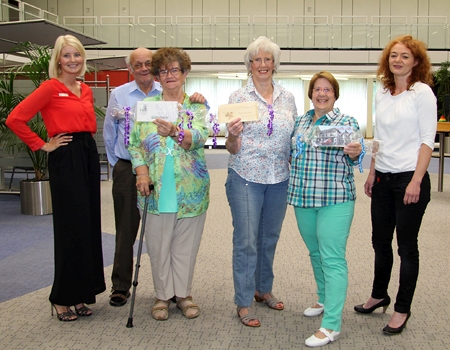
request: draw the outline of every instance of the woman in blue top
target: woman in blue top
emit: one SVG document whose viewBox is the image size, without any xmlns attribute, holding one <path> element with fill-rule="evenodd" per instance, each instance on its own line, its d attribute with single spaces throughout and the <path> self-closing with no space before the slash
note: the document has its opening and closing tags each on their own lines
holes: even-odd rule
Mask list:
<svg viewBox="0 0 450 350">
<path fill-rule="evenodd" d="M 294 150 L 288 193 L 288 203 L 294 206 L 299 231 L 308 249 L 313 270 L 317 285 L 318 303 L 304 311 L 304 316 L 317 316 L 324 312 L 320 329 L 305 341 L 306 345 L 313 347 L 324 345 L 336 339 L 340 333 L 341 323 L 348 282 L 348 271 L 345 256 L 347 239 L 353 217 L 356 194 L 353 172 L 353 168 L 362 150 L 361 143 L 351 143 L 344 147 L 313 147 L 307 143 L 303 143 L 303 151 L 297 157 L 298 149 Z M 317 125 L 332 126 L 349 126 L 356 130 L 360 130 L 356 119 L 340 112 L 334 105 L 339 96 L 339 84 L 330 72 L 321 72 L 314 75 L 310 82 L 308 94 L 315 108 L 296 119 L 294 136 Z"/>
</svg>

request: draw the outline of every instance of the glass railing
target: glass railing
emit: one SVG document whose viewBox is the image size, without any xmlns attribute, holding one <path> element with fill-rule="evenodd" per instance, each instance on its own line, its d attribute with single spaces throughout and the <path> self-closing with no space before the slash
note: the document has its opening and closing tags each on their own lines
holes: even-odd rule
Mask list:
<svg viewBox="0 0 450 350">
<path fill-rule="evenodd" d="M 17 6 L 11 5 L 8 3 L 1 3 L 0 10 L 0 14 L 1 22 L 18 21 L 27 21 L 39 19 L 45 19 L 57 23 L 59 22 L 59 17 L 53 13 L 21 1 L 17 1 Z"/>
<path fill-rule="evenodd" d="M 446 16 L 340 16 L 177 16 L 63 16 L 61 22 L 59 17 L 53 13 L 19 1 L 17 7 L 2 3 L 0 9 L 0 17 L 3 22 L 43 18 L 65 26 L 75 31 L 94 37 L 107 43 L 98 47 L 108 48 L 133 47 L 153 47 L 174 46 L 186 48 L 244 48 L 256 38 L 262 35 L 269 37 L 282 48 L 297 49 L 381 49 L 394 37 L 405 34 L 410 34 L 426 43 L 429 49 L 444 50 L 450 49 L 450 25 Z"/>
</svg>

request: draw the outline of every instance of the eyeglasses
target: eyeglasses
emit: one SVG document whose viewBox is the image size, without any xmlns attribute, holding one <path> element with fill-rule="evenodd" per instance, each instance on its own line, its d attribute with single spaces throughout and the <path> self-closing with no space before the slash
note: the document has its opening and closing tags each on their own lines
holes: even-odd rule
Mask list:
<svg viewBox="0 0 450 350">
<path fill-rule="evenodd" d="M 180 74 L 181 70 L 180 68 L 171 68 L 173 69 L 165 70 L 160 70 L 159 72 L 159 76 L 162 77 L 166 77 L 170 73 L 174 76 L 176 76 Z"/>
<path fill-rule="evenodd" d="M 334 91 L 332 88 L 313 88 L 312 91 L 317 94 L 322 92 L 322 93 L 326 94 L 330 93 Z"/>
<path fill-rule="evenodd" d="M 271 58 L 263 58 L 265 59 L 259 58 L 257 58 L 253 60 L 250 60 L 251 63 L 255 63 L 257 65 L 261 65 L 263 61 L 267 65 L 273 62 L 273 59 Z"/>
<path fill-rule="evenodd" d="M 144 66 L 145 64 L 145 67 L 149 69 L 151 66 L 151 61 L 148 61 L 143 64 L 142 63 L 138 63 L 134 65 L 132 65 L 133 70 L 136 71 L 141 70 Z"/>
</svg>

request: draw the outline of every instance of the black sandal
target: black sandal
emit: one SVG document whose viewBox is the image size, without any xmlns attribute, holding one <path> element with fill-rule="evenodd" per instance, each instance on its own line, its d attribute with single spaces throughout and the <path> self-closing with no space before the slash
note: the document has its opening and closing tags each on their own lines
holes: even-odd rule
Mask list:
<svg viewBox="0 0 450 350">
<path fill-rule="evenodd" d="M 91 316 L 92 314 L 92 310 L 85 305 L 84 305 L 80 308 L 76 308 L 76 305 L 75 308 L 76 314 L 79 316 Z"/>
<path fill-rule="evenodd" d="M 51 304 L 52 308 L 51 309 L 52 317 L 53 315 L 53 308 L 55 309 L 57 317 L 60 321 L 67 322 L 74 321 L 78 319 L 78 318 L 72 310 L 68 307 L 66 312 L 59 313 L 54 304 Z"/>
</svg>

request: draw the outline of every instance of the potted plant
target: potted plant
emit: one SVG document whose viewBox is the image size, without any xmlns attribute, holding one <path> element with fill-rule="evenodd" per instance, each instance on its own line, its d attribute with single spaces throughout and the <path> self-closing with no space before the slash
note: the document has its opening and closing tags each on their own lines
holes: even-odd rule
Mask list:
<svg viewBox="0 0 450 350">
<path fill-rule="evenodd" d="M 34 178 L 30 180 L 23 180 L 20 184 L 21 203 L 22 213 L 35 215 L 52 214 L 50 190 L 47 174 L 48 162 L 48 157 L 46 152 L 39 150 L 34 152 L 26 145 L 11 131 L 5 125 L 6 119 L 10 113 L 26 96 L 15 91 L 14 84 L 18 77 L 22 77 L 30 81 L 35 89 L 45 80 L 49 79 L 48 71 L 49 63 L 51 56 L 51 49 L 46 46 L 40 46 L 28 42 L 18 44 L 17 50 L 30 60 L 25 64 L 9 68 L 0 82 L 0 101 L 2 105 L 0 112 L 0 148 L 6 150 L 13 155 L 17 152 L 26 152 L 31 162 L 34 172 Z M 43 139 L 47 140 L 47 131 L 39 112 L 29 123 L 30 128 L 35 132 Z"/>
<path fill-rule="evenodd" d="M 450 112 L 448 104 L 450 104 L 449 99 L 450 101 L 450 61 L 442 62 L 440 67 L 434 74 L 435 81 L 437 86 L 437 93 L 436 91 L 438 102 L 441 107 L 438 112 L 439 116 L 443 116 L 448 121 L 450 121 Z"/>
</svg>

